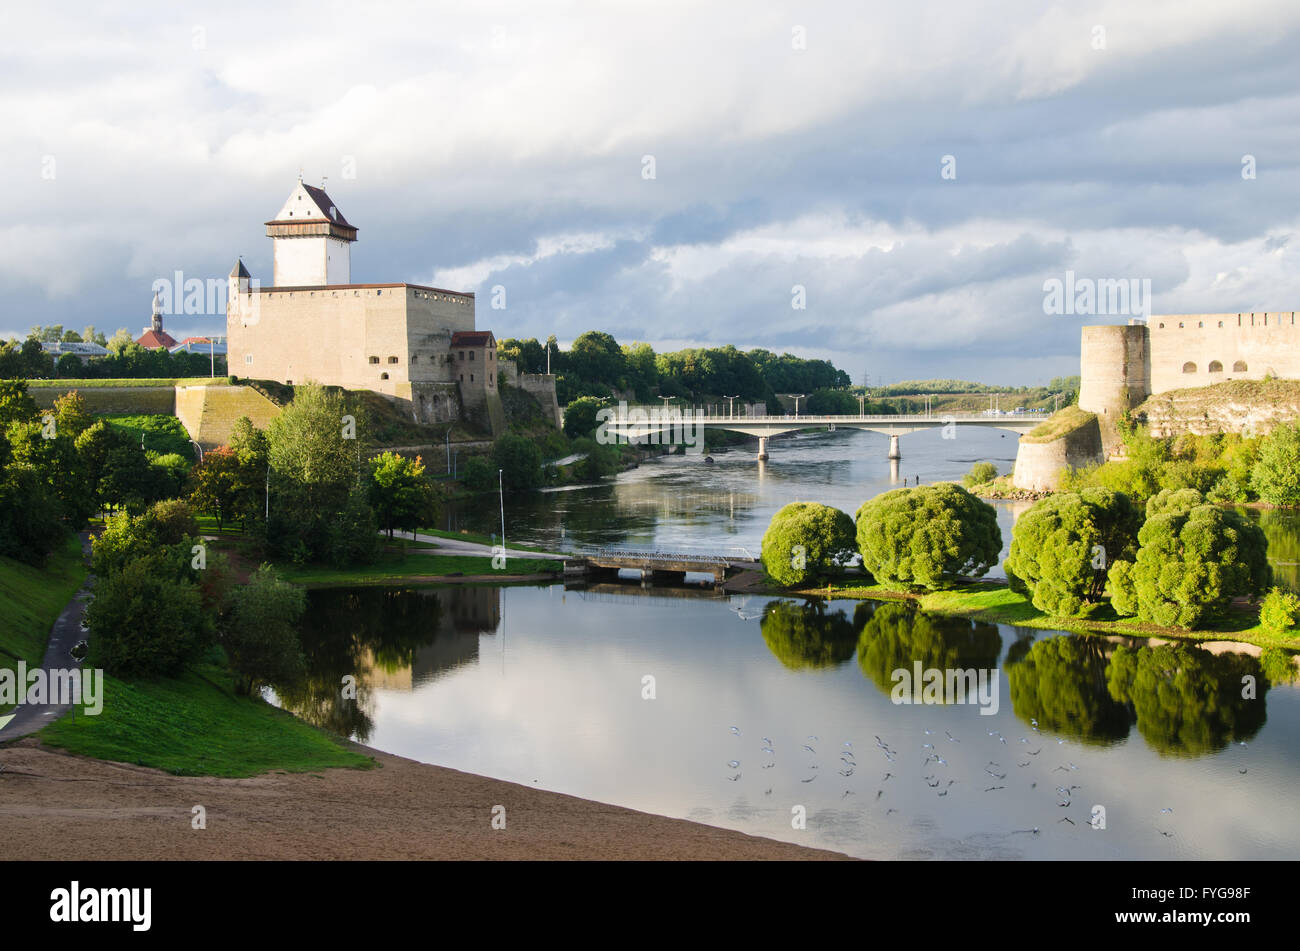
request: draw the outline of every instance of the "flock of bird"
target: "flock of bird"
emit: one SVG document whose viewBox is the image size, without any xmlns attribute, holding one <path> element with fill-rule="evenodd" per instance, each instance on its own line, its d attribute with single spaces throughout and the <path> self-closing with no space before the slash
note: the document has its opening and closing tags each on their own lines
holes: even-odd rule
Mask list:
<svg viewBox="0 0 1300 951">
<path fill-rule="evenodd" d="M 1045 736 L 1034 718 L 1030 728 L 1036 739 L 1022 736 L 1013 744 L 998 730 L 988 730 L 986 744 L 996 751 L 1005 746 L 1001 757 L 1016 764 L 1009 769 L 996 759 L 988 759 L 973 787 L 987 794 L 1005 791 L 1009 784 L 1029 780 L 1030 791 L 1038 788 L 1044 763 L 1035 771 L 1016 775 L 1011 771 L 1030 769 L 1038 764 L 1037 759 L 1054 738 Z M 919 751 L 923 758 L 917 771 L 922 782 L 941 799 L 972 777 L 957 778 L 950 776 L 948 760 L 938 750 L 955 750 L 962 740 L 945 729 L 942 741 L 931 729 L 923 729 L 926 739 Z M 1076 792 L 1085 788 L 1082 783 L 1072 781 L 1081 770 L 1075 762 L 1067 760 L 1051 767 L 1047 772 L 1049 777 L 1065 773 L 1059 780 L 1053 779 L 1056 807 L 1063 809 L 1074 807 Z M 872 801 L 879 802 L 885 797 L 888 781 L 899 778 L 893 770 L 905 771 L 899 764 L 903 753 L 877 734 L 874 753 L 883 757 L 884 775 L 874 785 L 878 787 Z M 860 764 L 852 742 L 845 740 L 835 753 L 838 757 L 835 773 L 845 780 L 841 800 L 858 793 L 848 781 L 867 770 Z M 800 755 L 804 760 L 802 784 L 812 784 L 822 776 L 822 765 L 811 758 L 821 755 L 813 744 L 821 744 L 819 736 L 808 735 L 800 746 Z M 1096 814 L 1094 806 L 1086 806 L 1087 812 L 1078 822 L 1067 814 L 1061 815 L 1054 824 L 1089 827 L 1104 821 L 1104 813 Z M 765 770 L 776 767 L 776 748 L 772 738 L 763 736 L 760 749 L 762 760 L 758 769 Z M 742 763 L 738 758 L 727 760 L 729 782 L 739 782 L 742 776 Z M 1040 826 L 1011 831 L 1039 836 Z M 1170 816 L 1175 811 L 1171 806 L 1160 809 L 1159 816 Z M 1165 837 L 1173 837 L 1173 832 L 1155 826 L 1155 831 Z M 731 726 L 730 731 L 735 738 L 744 738 L 738 726 Z M 887 805 L 885 816 L 900 812 L 899 808 Z M 764 796 L 771 796 L 774 788 L 765 782 Z M 1054 737 L 1056 746 L 1065 746 L 1065 738 Z M 1242 768 L 1237 771 L 1244 775 L 1248 769 Z"/>
</svg>

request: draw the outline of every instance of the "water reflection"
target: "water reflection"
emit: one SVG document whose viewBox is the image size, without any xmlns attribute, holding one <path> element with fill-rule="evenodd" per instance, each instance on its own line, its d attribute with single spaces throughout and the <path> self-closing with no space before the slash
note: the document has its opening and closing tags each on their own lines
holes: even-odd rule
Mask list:
<svg viewBox="0 0 1300 951">
<path fill-rule="evenodd" d="M 1027 724 L 1037 723 L 1040 729 L 1103 745 L 1123 740 L 1129 734 L 1130 716 L 1126 705 L 1111 696 L 1106 677 L 1108 640 L 1093 637 L 1061 635 L 1033 642 L 1023 657 L 1015 661 L 1008 660 L 1007 675 L 1014 713 Z"/>
<path fill-rule="evenodd" d="M 988 670 L 996 667 L 1002 644 L 997 625 L 925 614 L 910 603 L 884 603 L 860 602 L 855 615 L 860 631 L 857 648 L 858 664 L 865 676 L 886 694 L 891 694 L 896 684 L 891 674 L 898 669 L 911 673 L 918 661 L 923 669 L 956 670 Z M 967 703 L 964 692 L 958 697 L 944 697 L 946 702 Z"/>
<path fill-rule="evenodd" d="M 857 644 L 859 626 L 842 610 L 829 611 L 824 601 L 780 600 L 769 602 L 764 609 L 760 623 L 763 638 L 772 654 L 791 670 L 817 669 L 837 666 L 853 656 Z"/>
</svg>

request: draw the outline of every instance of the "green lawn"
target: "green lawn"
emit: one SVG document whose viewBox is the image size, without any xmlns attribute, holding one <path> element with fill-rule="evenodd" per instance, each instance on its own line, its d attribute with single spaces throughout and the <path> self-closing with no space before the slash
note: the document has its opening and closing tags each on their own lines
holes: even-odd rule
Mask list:
<svg viewBox="0 0 1300 951">
<path fill-rule="evenodd" d="M 64 379 L 28 379 L 27 383 L 29 388 L 115 388 L 138 387 L 165 387 L 199 385 L 230 385 L 230 377 L 204 377 L 187 378 L 159 378 L 85 379 L 72 378 Z"/>
<path fill-rule="evenodd" d="M 86 578 L 87 570 L 83 562 L 79 537 L 70 535 L 62 547 L 51 554 L 44 568 L 36 568 L 8 558 L 0 557 L 0 667 L 15 671 L 19 659 L 31 666 L 38 666 L 42 660 L 52 624 Z M 0 705 L 0 713 L 8 712 L 12 705 Z"/>
<path fill-rule="evenodd" d="M 185 427 L 177 417 L 169 415 L 109 415 L 103 417 L 114 428 L 130 436 L 133 442 L 139 443 L 143 434 L 144 448 L 162 454 L 175 453 L 191 460 L 194 456 L 194 450 Z"/>
<path fill-rule="evenodd" d="M 203 665 L 176 679 L 127 683 L 107 676 L 102 711 L 98 716 L 68 715 L 40 732 L 41 741 L 75 754 L 155 768 L 177 775 L 245 777 L 271 770 L 306 772 L 332 767 L 370 768 L 375 761 L 344 746 L 339 740 L 258 698 L 240 697 L 233 692 L 229 676 L 221 666 Z"/>
</svg>

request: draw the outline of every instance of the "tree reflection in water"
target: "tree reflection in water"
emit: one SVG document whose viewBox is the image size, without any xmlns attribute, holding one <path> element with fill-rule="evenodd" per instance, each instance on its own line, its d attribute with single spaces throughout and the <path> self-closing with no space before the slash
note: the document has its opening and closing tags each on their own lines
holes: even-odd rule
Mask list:
<svg viewBox="0 0 1300 951">
<path fill-rule="evenodd" d="M 783 600 L 769 602 L 764 609 L 760 624 L 762 635 L 770 651 L 788 668 L 794 670 L 818 669 L 838 666 L 853 656 L 857 638 L 857 628 L 843 610 L 828 612 L 824 601 L 795 601 Z"/>
<path fill-rule="evenodd" d="M 901 669 L 912 672 L 917 661 L 923 667 L 945 670 L 991 669 L 997 666 L 1002 641 L 997 626 L 992 624 L 926 614 L 910 603 L 885 603 L 874 607 L 863 601 L 855 615 L 861 631 L 857 646 L 858 662 L 865 676 L 888 695 L 894 688 L 893 671 Z M 965 702 L 965 697 L 945 697 L 946 702 Z"/>
<path fill-rule="evenodd" d="M 1013 711 L 1026 724 L 1036 721 L 1041 729 L 1108 746 L 1128 736 L 1131 719 L 1129 709 L 1110 695 L 1106 678 L 1108 642 L 1102 638 L 1062 635 L 1035 641 L 1023 658 L 1013 662 L 1008 655 L 1007 674 Z"/>
</svg>

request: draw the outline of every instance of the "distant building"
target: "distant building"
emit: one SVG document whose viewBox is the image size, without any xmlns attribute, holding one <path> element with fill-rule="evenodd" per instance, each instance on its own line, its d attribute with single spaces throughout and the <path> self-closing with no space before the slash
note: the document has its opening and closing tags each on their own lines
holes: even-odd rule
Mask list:
<svg viewBox="0 0 1300 951">
<path fill-rule="evenodd" d="M 224 336 L 211 337 L 193 336 L 181 341 L 169 349 L 174 354 L 179 352 L 219 355 L 224 357 L 227 353 L 227 344 Z"/>
<path fill-rule="evenodd" d="M 63 355 L 70 354 L 77 356 L 84 363 L 94 358 L 101 358 L 108 355 L 109 351 L 101 345 L 91 342 L 71 342 L 57 341 L 55 342 L 43 342 L 41 346 L 45 353 L 52 355 L 56 361 Z"/>
<path fill-rule="evenodd" d="M 161 348 L 170 350 L 177 345 L 177 341 L 163 329 L 162 312 L 161 303 L 157 292 L 155 292 L 153 303 L 153 309 L 150 327 L 144 329 L 141 337 L 137 338 L 136 343 L 142 347 L 151 350 Z"/>
</svg>

